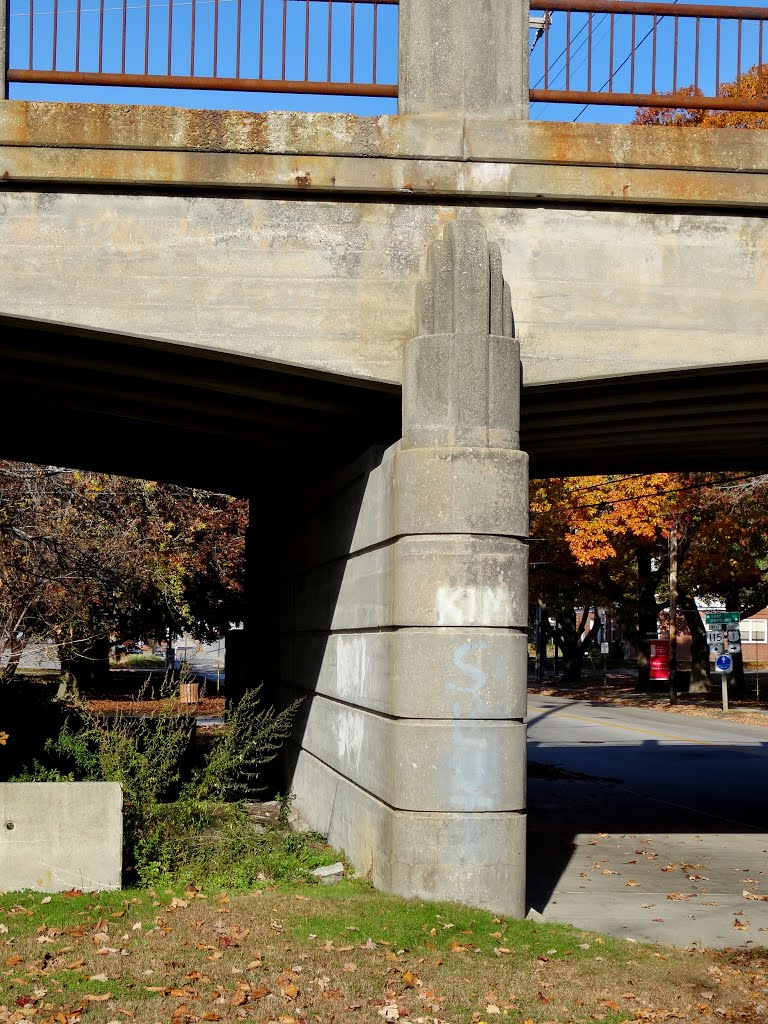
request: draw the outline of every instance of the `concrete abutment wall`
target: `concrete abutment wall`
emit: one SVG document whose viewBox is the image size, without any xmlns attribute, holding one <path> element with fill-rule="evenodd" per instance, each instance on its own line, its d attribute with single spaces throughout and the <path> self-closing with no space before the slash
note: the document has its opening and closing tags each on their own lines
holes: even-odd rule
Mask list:
<svg viewBox="0 0 768 1024">
<path fill-rule="evenodd" d="M 404 895 L 459 900 L 516 915 L 524 914 L 526 637 L 527 609 L 527 456 L 518 450 L 520 372 L 508 291 L 502 279 L 500 255 L 478 223 L 449 225 L 444 240 L 433 243 L 416 315 L 420 333 L 405 348 L 402 440 L 386 451 L 372 449 L 356 465 L 330 479 L 301 505 L 301 524 L 292 538 L 281 615 L 283 634 L 279 675 L 287 696 L 304 695 L 292 784 L 301 817 L 342 848 L 375 885 Z"/>
</svg>

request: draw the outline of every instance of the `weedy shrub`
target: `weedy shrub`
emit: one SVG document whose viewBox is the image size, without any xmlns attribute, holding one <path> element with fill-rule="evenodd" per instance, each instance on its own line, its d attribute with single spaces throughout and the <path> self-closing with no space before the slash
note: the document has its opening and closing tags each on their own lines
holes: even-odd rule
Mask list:
<svg viewBox="0 0 768 1024">
<path fill-rule="evenodd" d="M 191 765 L 194 723 L 175 697 L 177 685 L 169 675 L 162 686 L 159 712 L 149 717 L 122 712 L 109 716 L 91 711 L 76 694 L 70 703 L 70 713 L 57 737 L 46 744 L 46 762 L 37 761 L 14 781 L 92 780 L 120 782 L 124 797 L 124 867 L 142 883 L 149 886 L 165 875 L 182 875 L 187 879 L 217 877 L 222 883 L 243 887 L 269 877 L 287 881 L 333 859 L 320 836 L 294 834 L 283 828 L 260 830 L 238 801 L 257 794 L 263 766 L 274 759 L 288 736 L 300 701 L 279 710 L 261 705 L 259 687 L 248 691 L 228 714 L 222 734 L 216 736 L 201 765 Z"/>
</svg>

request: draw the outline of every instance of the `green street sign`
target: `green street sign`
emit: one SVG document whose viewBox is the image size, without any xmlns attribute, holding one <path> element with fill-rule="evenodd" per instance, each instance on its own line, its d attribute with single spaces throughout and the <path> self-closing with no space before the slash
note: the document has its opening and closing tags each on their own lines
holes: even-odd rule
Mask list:
<svg viewBox="0 0 768 1024">
<path fill-rule="evenodd" d="M 705 612 L 705 621 L 707 625 L 714 624 L 737 623 L 740 621 L 740 613 L 736 611 L 720 611 L 716 612 Z"/>
</svg>

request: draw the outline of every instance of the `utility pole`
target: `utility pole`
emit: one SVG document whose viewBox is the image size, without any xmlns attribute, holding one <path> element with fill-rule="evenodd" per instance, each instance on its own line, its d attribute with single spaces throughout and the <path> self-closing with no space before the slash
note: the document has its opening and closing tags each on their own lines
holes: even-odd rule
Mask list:
<svg viewBox="0 0 768 1024">
<path fill-rule="evenodd" d="M 677 524 L 673 523 L 669 536 L 669 642 L 670 646 L 669 657 L 669 700 L 671 705 L 675 704 L 677 700 L 676 688 L 677 664 L 676 633 L 676 624 L 678 593 L 678 541 Z"/>
</svg>

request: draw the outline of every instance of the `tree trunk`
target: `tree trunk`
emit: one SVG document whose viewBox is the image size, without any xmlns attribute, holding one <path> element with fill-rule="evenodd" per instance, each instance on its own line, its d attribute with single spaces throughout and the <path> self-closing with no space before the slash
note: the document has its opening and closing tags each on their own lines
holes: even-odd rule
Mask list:
<svg viewBox="0 0 768 1024">
<path fill-rule="evenodd" d="M 27 643 L 20 644 L 13 643 L 10 648 L 10 654 L 7 663 L 0 671 L 0 681 L 5 682 L 9 682 L 15 677 L 21 657 Z"/>
<path fill-rule="evenodd" d="M 638 691 L 651 690 L 650 669 L 650 655 L 649 638 L 657 636 L 657 607 L 650 549 L 638 548 L 636 554 L 638 574 L 638 635 L 637 639 L 638 661 Z"/>
<path fill-rule="evenodd" d="M 570 610 L 557 617 L 556 643 L 561 650 L 563 658 L 563 668 L 561 678 L 561 683 L 570 684 L 581 682 L 582 677 L 583 652 L 579 643 L 576 624 L 576 615 L 575 610 Z"/>
<path fill-rule="evenodd" d="M 691 668 L 688 692 L 696 694 L 709 694 L 712 689 L 710 675 L 710 655 L 706 630 L 695 602 L 689 595 L 681 592 L 678 599 L 678 607 L 683 614 L 691 636 Z"/>
<path fill-rule="evenodd" d="M 110 644 L 108 636 L 101 636 L 83 644 L 72 644 L 62 645 L 59 649 L 61 665 L 61 681 L 59 693 L 62 697 L 76 686 L 80 690 L 93 690 L 104 691 L 109 685 L 109 656 Z"/>
</svg>

